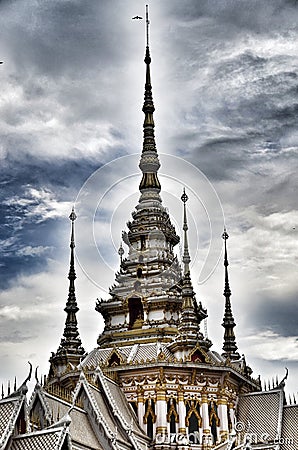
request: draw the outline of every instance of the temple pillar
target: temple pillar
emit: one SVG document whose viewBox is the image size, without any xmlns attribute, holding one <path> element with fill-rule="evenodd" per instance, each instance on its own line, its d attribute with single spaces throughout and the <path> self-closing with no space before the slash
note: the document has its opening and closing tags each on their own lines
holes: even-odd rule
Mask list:
<svg viewBox="0 0 298 450">
<path fill-rule="evenodd" d="M 203 430 L 202 441 L 203 446 L 201 447 L 205 450 L 211 448 L 212 442 L 211 434 L 211 430 L 209 418 L 208 401 L 208 397 L 206 393 L 202 393 L 201 405 L 202 425 Z"/>
<path fill-rule="evenodd" d="M 229 405 L 229 411 L 230 417 L 232 428 L 233 431 L 235 427 L 235 420 L 236 422 L 235 413 L 234 405 L 235 404 L 231 403 Z"/>
<path fill-rule="evenodd" d="M 160 385 L 157 385 L 156 400 L 156 434 L 162 435 L 166 435 L 167 433 L 167 411 L 166 394 L 164 386 Z"/>
<path fill-rule="evenodd" d="M 217 403 L 218 407 L 218 416 L 220 421 L 220 425 L 219 430 L 221 440 L 224 441 L 228 438 L 229 429 L 228 428 L 228 415 L 227 400 L 225 397 L 221 397 L 218 401 Z"/>
<path fill-rule="evenodd" d="M 186 434 L 186 426 L 185 422 L 186 418 L 186 408 L 184 400 L 184 392 L 182 388 L 178 389 L 178 412 L 179 418 L 178 429 L 178 433 L 181 434 Z"/>
</svg>

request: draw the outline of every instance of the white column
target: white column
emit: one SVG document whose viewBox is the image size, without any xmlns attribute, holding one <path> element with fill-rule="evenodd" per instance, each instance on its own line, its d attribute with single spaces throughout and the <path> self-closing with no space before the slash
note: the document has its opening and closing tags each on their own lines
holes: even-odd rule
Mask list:
<svg viewBox="0 0 298 450">
<path fill-rule="evenodd" d="M 218 400 L 218 414 L 220 422 L 219 432 L 220 434 L 219 435 L 222 441 L 226 440 L 228 437 L 228 413 L 227 402 L 226 398 L 222 397 L 222 398 Z"/>
<path fill-rule="evenodd" d="M 162 435 L 162 434 L 166 435 L 167 431 L 167 410 L 166 395 L 165 390 L 163 386 L 157 386 L 157 390 L 156 413 L 156 433 Z"/>
<path fill-rule="evenodd" d="M 178 412 L 179 416 L 178 431 L 179 434 L 186 434 L 186 426 L 185 422 L 186 416 L 186 407 L 184 401 L 184 393 L 182 389 L 178 390 Z"/>
<path fill-rule="evenodd" d="M 209 422 L 208 400 L 207 394 L 206 393 L 202 393 L 201 413 L 202 417 L 202 421 L 203 435 L 202 439 L 203 443 L 203 449 L 205 449 L 209 448 L 212 442 L 211 435 L 211 430 Z"/>
</svg>

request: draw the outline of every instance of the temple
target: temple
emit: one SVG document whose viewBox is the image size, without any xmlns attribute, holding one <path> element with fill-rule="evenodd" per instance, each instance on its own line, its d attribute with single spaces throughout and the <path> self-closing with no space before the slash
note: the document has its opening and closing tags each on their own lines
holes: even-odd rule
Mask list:
<svg viewBox="0 0 298 450">
<path fill-rule="evenodd" d="M 98 337 L 97 346 L 89 353 L 83 349 L 77 320 L 78 304 L 75 293 L 75 209 L 71 213 L 69 289 L 65 310 L 66 320 L 60 344 L 50 357 L 50 369 L 45 379 L 39 381 L 37 368 L 35 372 L 35 388 L 27 404 L 27 382 L 32 376 L 32 368 L 24 383 L 5 394 L 3 388 L 0 403 L 0 449 L 5 450 L 57 450 L 137 450 L 162 449 L 229 450 L 233 449 L 298 450 L 298 406 L 295 401 L 287 404 L 284 392 L 286 377 L 265 388 L 261 386 L 260 377 L 255 377 L 244 356 L 238 352 L 234 330 L 236 324 L 232 313 L 231 292 L 228 270 L 227 230 L 223 231 L 223 254 L 224 301 L 222 305 L 224 334 L 222 351 L 213 349 L 212 343 L 202 331 L 202 324 L 208 316 L 206 307 L 193 288 L 190 266 L 192 249 L 188 234 L 188 191 L 173 194 L 181 196 L 181 211 L 183 215 L 183 236 L 178 236 L 167 209 L 162 200 L 162 188 L 158 175 L 160 165 L 154 133 L 154 108 L 151 80 L 151 58 L 149 44 L 148 9 L 146 15 L 147 39 L 145 53 L 145 76 L 143 146 L 140 158 L 140 197 L 122 236 L 123 244 L 119 247 L 120 265 L 108 298 L 98 300 L 95 310 L 104 317 L 104 328 Z M 174 251 L 181 238 L 183 254 L 181 262 Z"/>
</svg>

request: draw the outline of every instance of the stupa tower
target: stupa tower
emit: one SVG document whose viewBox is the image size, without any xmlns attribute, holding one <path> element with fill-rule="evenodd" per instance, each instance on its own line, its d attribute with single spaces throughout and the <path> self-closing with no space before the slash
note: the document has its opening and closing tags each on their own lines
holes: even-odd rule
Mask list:
<svg viewBox="0 0 298 450">
<path fill-rule="evenodd" d="M 103 316 L 105 320 L 105 329 L 98 341 L 99 346 L 108 345 L 112 342 L 118 344 L 133 338 L 139 342 L 155 341 L 157 337 L 168 342 L 177 334 L 177 327 L 179 320 L 179 312 L 182 306 L 181 287 L 182 274 L 180 266 L 173 250 L 179 239 L 166 208 L 163 206 L 160 194 L 161 187 L 158 175 L 160 164 L 156 147 L 154 132 L 155 125 L 153 115 L 155 109 L 153 101 L 150 69 L 151 59 L 149 47 L 149 23 L 147 10 L 146 21 L 146 33 L 147 39 L 145 55 L 146 75 L 143 110 L 144 114 L 143 135 L 143 147 L 139 166 L 142 173 L 139 189 L 141 194 L 137 205 L 132 215 L 132 220 L 127 223 L 128 232 L 123 232 L 122 238 L 127 247 L 128 256 L 121 261 L 120 270 L 116 275 L 116 283 L 110 290 L 111 298 L 107 301 L 99 301 L 96 308 Z"/>
</svg>

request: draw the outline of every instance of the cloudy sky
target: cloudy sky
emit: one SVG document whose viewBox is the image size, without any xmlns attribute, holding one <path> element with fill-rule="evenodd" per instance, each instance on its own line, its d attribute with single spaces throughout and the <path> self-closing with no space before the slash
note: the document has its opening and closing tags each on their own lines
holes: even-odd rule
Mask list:
<svg viewBox="0 0 298 450">
<path fill-rule="evenodd" d="M 141 1 L 37 0 L 0 0 L 0 81 L 0 174 L 1 191 L 0 238 L 0 344 L 1 380 L 26 377 L 28 359 L 47 374 L 49 353 L 58 347 L 64 326 L 69 252 L 69 213 L 74 202 L 79 213 L 76 228 L 78 317 L 83 344 L 88 351 L 92 349 L 102 328 L 102 318 L 93 310 L 97 297 L 106 297 L 118 264 L 117 250 L 121 233 L 138 199 L 138 160 L 142 144 L 144 65 L 144 21 L 130 20 L 135 15 L 144 16 L 144 5 Z M 257 375 L 265 379 L 284 375 L 284 366 L 289 368 L 288 392 L 296 392 L 298 372 L 297 293 L 298 289 L 297 130 L 298 5 L 296 0 L 204 1 L 152 0 L 150 4 L 152 73 L 157 145 L 162 164 L 161 177 L 164 205 L 169 206 L 173 222 L 180 233 L 182 213 L 180 198 L 183 184 L 187 187 L 190 199 L 188 203 L 193 279 L 198 298 L 209 309 L 208 334 L 218 351 L 222 348 L 223 284 L 222 261 L 216 266 L 222 246 L 221 232 L 225 220 L 229 235 L 230 277 L 238 346 Z"/>
</svg>

